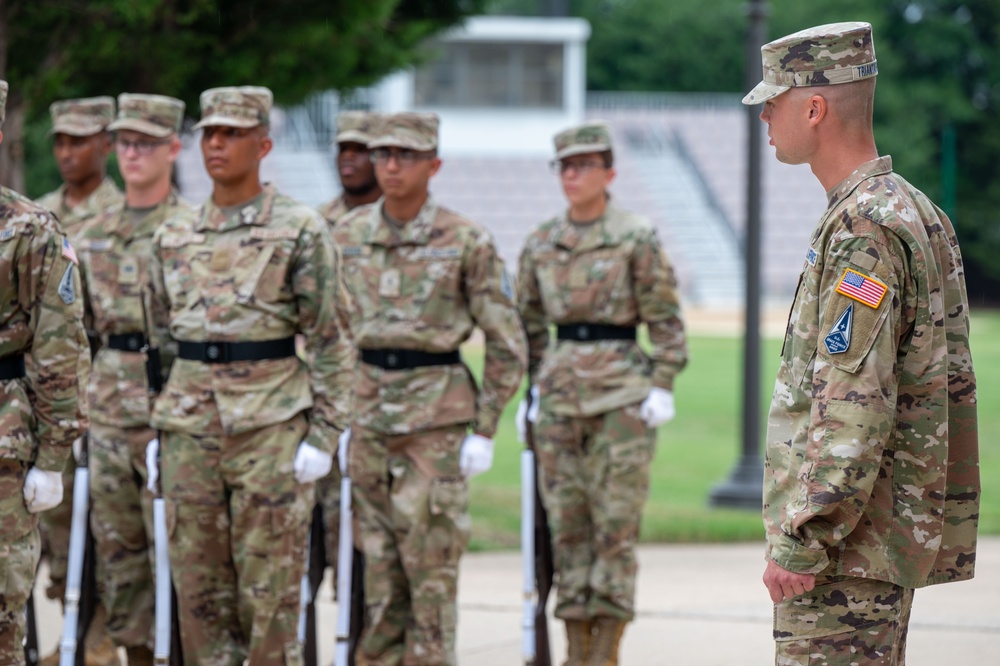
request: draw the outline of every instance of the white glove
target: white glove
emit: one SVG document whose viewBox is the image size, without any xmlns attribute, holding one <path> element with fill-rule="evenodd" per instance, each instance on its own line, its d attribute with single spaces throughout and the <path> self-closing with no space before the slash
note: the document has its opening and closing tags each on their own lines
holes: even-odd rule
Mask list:
<svg viewBox="0 0 1000 666">
<path fill-rule="evenodd" d="M 72 454 L 75 462 L 79 464 L 82 455 L 83 449 L 83 438 L 82 436 L 75 439 L 72 444 Z"/>
<path fill-rule="evenodd" d="M 59 472 L 42 470 L 32 467 L 26 474 L 23 491 L 27 510 L 31 513 L 38 513 L 56 507 L 61 503 L 63 496 L 62 474 Z"/>
<path fill-rule="evenodd" d="M 651 429 L 668 422 L 675 417 L 674 399 L 672 392 L 658 387 L 652 387 L 647 397 L 640 405 L 640 416 Z"/>
<path fill-rule="evenodd" d="M 149 491 L 156 493 L 157 483 L 159 476 L 158 458 L 159 450 L 159 443 L 156 437 L 147 444 L 145 462 L 146 460 L 147 478 L 146 486 Z"/>
<path fill-rule="evenodd" d="M 340 470 L 342 474 L 347 474 L 349 445 L 351 435 L 351 428 L 349 427 L 344 431 L 342 432 L 338 438 L 338 461 Z"/>
<path fill-rule="evenodd" d="M 515 422 L 518 434 L 518 442 L 525 443 L 527 436 L 527 422 L 534 423 L 537 421 L 539 410 L 539 390 L 537 385 L 530 386 L 531 403 L 530 410 L 526 400 L 522 399 L 518 407 L 515 418 Z"/>
<path fill-rule="evenodd" d="M 468 434 L 462 442 L 460 453 L 460 468 L 463 475 L 468 478 L 484 473 L 491 468 L 493 462 L 494 440 L 475 434 Z"/>
<path fill-rule="evenodd" d="M 333 456 L 318 449 L 303 441 L 298 448 L 293 465 L 295 480 L 301 484 L 313 482 L 325 476 L 331 471 L 333 463 Z"/>
</svg>

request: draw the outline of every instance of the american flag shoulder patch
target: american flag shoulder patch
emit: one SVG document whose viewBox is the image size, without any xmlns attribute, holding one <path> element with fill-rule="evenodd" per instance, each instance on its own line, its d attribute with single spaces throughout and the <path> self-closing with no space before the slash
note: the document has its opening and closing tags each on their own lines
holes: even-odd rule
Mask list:
<svg viewBox="0 0 1000 666">
<path fill-rule="evenodd" d="M 878 308 L 888 289 L 887 285 L 847 267 L 836 288 L 836 292 L 873 308 Z"/>
<path fill-rule="evenodd" d="M 75 251 L 67 238 L 63 238 L 62 247 L 62 255 L 66 258 L 70 260 L 74 265 L 78 265 L 78 259 Z"/>
</svg>

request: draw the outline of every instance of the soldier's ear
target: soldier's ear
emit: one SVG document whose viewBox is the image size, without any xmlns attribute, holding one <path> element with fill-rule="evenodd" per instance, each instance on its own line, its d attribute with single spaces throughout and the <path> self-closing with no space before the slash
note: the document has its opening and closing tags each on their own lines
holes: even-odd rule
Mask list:
<svg viewBox="0 0 1000 666">
<path fill-rule="evenodd" d="M 816 126 L 825 118 L 829 111 L 828 101 L 822 95 L 816 94 L 809 97 L 806 104 L 806 108 L 807 118 L 810 126 Z"/>
<path fill-rule="evenodd" d="M 259 162 L 270 153 L 273 147 L 273 139 L 268 135 L 261 138 L 258 149 L 257 158 Z"/>
</svg>

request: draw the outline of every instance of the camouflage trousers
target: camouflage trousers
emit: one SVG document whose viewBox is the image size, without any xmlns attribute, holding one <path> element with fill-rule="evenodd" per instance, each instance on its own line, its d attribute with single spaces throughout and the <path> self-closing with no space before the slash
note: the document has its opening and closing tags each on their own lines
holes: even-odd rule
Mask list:
<svg viewBox="0 0 1000 666">
<path fill-rule="evenodd" d="M 99 566 L 97 584 L 99 596 L 106 611 L 108 632 L 118 646 L 152 646 L 155 604 L 154 543 L 152 504 L 153 496 L 145 487 L 146 479 L 145 450 L 148 443 L 157 433 L 149 427 L 119 428 L 92 422 L 89 440 L 91 523 Z"/>
<path fill-rule="evenodd" d="M 611 617 L 626 621 L 633 619 L 637 562 L 635 552 L 642 510 L 648 496 L 649 470 L 655 446 L 655 430 L 648 428 L 639 416 L 637 404 L 592 417 L 573 417 L 541 412 L 534 429 L 540 474 L 540 492 L 547 512 L 552 534 L 555 570 L 558 577 L 557 598 L 554 615 L 565 620 L 586 620 L 598 617 Z"/>
<path fill-rule="evenodd" d="M 39 514 L 42 549 L 41 554 L 49 563 L 50 583 L 46 590 L 46 597 L 63 601 L 65 593 L 69 554 L 69 543 L 72 520 L 72 510 L 76 464 L 74 457 L 70 455 L 67 459 L 66 466 L 62 476 L 64 492 L 62 501 L 57 507 Z"/>
<path fill-rule="evenodd" d="M 25 629 L 25 612 L 26 604 L 33 587 L 40 554 L 40 540 L 37 516 L 27 511 L 23 493 L 24 480 L 29 467 L 26 462 L 10 459 L 0 459 L 0 666 L 19 666 L 25 663 L 24 649 L 22 645 Z"/>
<path fill-rule="evenodd" d="M 352 478 L 352 499 L 361 548 L 365 557 L 365 586 L 367 622 L 360 645 L 367 666 L 432 666 L 456 664 L 457 592 L 458 562 L 468 543 L 472 524 L 468 512 L 468 485 L 459 468 L 459 451 L 468 428 L 464 424 L 409 435 L 389 436 L 354 428 L 350 445 L 349 468 Z"/>
<path fill-rule="evenodd" d="M 340 520 L 341 483 L 342 477 L 338 463 L 335 459 L 331 473 L 316 482 L 316 502 L 322 507 L 324 530 L 324 537 L 326 556 L 326 565 L 331 569 L 334 591 L 337 586 L 337 572 Z"/>
<path fill-rule="evenodd" d="M 878 580 L 837 576 L 819 580 L 813 590 L 797 597 L 785 600 L 775 606 L 774 635 L 776 642 L 776 666 L 903 666 L 908 625 L 914 590 Z"/>
<path fill-rule="evenodd" d="M 208 666 L 241 666 L 247 658 L 250 665 L 302 664 L 301 648 L 297 641 L 300 584 L 305 568 L 307 537 L 314 501 L 314 484 L 297 484 L 293 472 L 293 460 L 308 427 L 303 413 L 286 422 L 235 435 L 198 434 L 165 432 L 161 441 L 161 481 L 166 500 L 172 577 L 177 593 L 184 662 Z M 210 432 L 222 429 L 217 422 Z"/>
</svg>

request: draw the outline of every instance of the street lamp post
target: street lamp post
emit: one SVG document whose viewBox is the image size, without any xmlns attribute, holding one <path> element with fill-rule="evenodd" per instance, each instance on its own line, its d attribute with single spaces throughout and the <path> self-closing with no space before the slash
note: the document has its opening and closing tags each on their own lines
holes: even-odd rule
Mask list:
<svg viewBox="0 0 1000 666">
<path fill-rule="evenodd" d="M 760 510 L 761 506 L 763 469 L 760 459 L 760 283 L 761 189 L 761 127 L 757 106 L 747 106 L 748 149 L 747 218 L 744 248 L 745 258 L 745 317 L 743 395 L 743 443 L 740 459 L 728 479 L 713 488 L 710 497 L 710 506 Z M 761 77 L 760 48 L 766 41 L 766 22 L 768 11 L 766 0 L 750 0 L 747 5 L 748 25 L 746 45 L 745 90 L 753 88 Z"/>
</svg>

